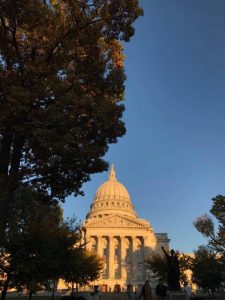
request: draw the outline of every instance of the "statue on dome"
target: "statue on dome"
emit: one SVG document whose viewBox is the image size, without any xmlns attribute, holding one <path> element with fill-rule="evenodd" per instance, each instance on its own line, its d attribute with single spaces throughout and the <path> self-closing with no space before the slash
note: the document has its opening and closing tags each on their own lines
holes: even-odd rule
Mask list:
<svg viewBox="0 0 225 300">
<path fill-rule="evenodd" d="M 173 249 L 170 251 L 170 255 L 165 251 L 164 247 L 161 247 L 167 260 L 167 278 L 168 286 L 170 291 L 179 291 L 180 289 L 180 270 L 179 261 L 178 257 Z"/>
</svg>

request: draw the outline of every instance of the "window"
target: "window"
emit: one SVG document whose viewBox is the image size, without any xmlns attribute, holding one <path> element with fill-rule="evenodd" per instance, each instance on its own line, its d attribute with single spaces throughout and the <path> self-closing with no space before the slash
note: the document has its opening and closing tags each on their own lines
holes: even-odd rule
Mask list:
<svg viewBox="0 0 225 300">
<path fill-rule="evenodd" d="M 117 261 L 119 260 L 119 248 L 115 248 L 114 256 L 114 260 Z"/>
<path fill-rule="evenodd" d="M 127 281 L 133 280 L 132 279 L 132 273 L 131 269 L 126 269 L 126 277 Z"/>
<path fill-rule="evenodd" d="M 106 270 L 103 270 L 102 278 L 104 279 L 108 279 L 109 275 L 108 277 L 108 269 L 104 269 Z"/>
<path fill-rule="evenodd" d="M 143 263 L 143 258 L 141 254 L 142 253 L 138 253 L 137 258 L 137 263 Z"/>
<path fill-rule="evenodd" d="M 114 273 L 115 277 L 114 275 L 115 279 L 120 279 L 121 275 L 120 277 L 120 269 L 118 268 L 115 269 L 115 275 Z"/>
<path fill-rule="evenodd" d="M 106 259 L 108 256 L 108 250 L 109 249 L 105 248 L 103 250 L 103 255 Z"/>
<path fill-rule="evenodd" d="M 95 252 L 96 254 L 97 250 L 97 241 L 96 237 L 91 237 L 90 242 L 91 246 L 91 250 L 90 248 L 91 252 Z"/>
<path fill-rule="evenodd" d="M 97 251 L 97 249 L 96 244 L 93 244 L 91 248 L 91 251 L 96 253 Z"/>
<path fill-rule="evenodd" d="M 143 279 L 143 273 L 142 269 L 138 269 L 136 275 L 136 280 L 138 281 L 142 281 Z"/>
<path fill-rule="evenodd" d="M 127 263 L 131 263 L 131 253 L 130 248 L 127 248 L 126 251 L 126 259 L 125 259 Z"/>
</svg>

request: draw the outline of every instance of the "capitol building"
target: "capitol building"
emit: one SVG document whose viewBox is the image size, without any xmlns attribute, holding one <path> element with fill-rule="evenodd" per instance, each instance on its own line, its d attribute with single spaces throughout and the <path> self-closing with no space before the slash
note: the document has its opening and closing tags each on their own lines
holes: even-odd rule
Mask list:
<svg viewBox="0 0 225 300">
<path fill-rule="evenodd" d="M 124 291 L 129 284 L 138 289 L 149 276 L 147 267 L 144 260 L 153 253 L 162 253 L 161 246 L 163 246 L 168 252 L 169 248 L 169 240 L 166 233 L 155 233 L 149 222 L 138 217 L 131 200 L 128 192 L 124 185 L 117 180 L 115 171 L 112 165 L 109 175 L 108 180 L 99 187 L 96 193 L 92 204 L 83 225 L 85 234 L 85 239 L 87 249 L 96 253 L 105 259 L 105 266 L 100 279 L 93 284 L 99 285 L 102 291 L 113 291 L 116 287 Z"/>
</svg>

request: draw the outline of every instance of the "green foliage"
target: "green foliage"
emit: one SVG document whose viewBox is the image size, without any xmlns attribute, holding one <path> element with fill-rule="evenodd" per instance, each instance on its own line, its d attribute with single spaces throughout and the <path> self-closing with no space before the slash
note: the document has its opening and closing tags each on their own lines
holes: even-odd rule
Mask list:
<svg viewBox="0 0 225 300">
<path fill-rule="evenodd" d="M 154 274 L 158 279 L 164 282 L 167 282 L 167 261 L 165 257 L 157 253 L 153 253 L 152 256 L 147 259 L 146 262 L 147 263 Z M 187 279 L 186 271 L 191 269 L 192 267 L 192 259 L 189 255 L 182 253 L 176 252 L 177 257 L 178 255 L 180 270 L 180 279 L 181 283 L 183 283 L 188 280 Z"/>
<path fill-rule="evenodd" d="M 79 249 L 78 253 L 74 251 L 75 252 L 71 252 L 66 261 L 65 261 L 63 278 L 65 282 L 73 285 L 75 283 L 82 285 L 86 284 L 99 278 L 100 275 L 104 265 L 104 263 L 103 259 L 99 257 L 95 254 L 88 252 L 83 249 Z"/>
<path fill-rule="evenodd" d="M 1 261 L 0 270 L 1 274 L 4 278 L 9 279 L 9 287 L 13 287 L 18 289 L 25 288 L 33 292 L 42 286 L 47 284 L 49 279 L 52 279 L 53 272 L 56 272 L 54 276 L 57 276 L 57 268 L 60 261 L 59 255 L 56 251 L 62 250 L 70 244 L 70 248 L 78 240 L 78 236 L 68 238 L 65 234 L 64 226 L 62 222 L 62 212 L 59 206 L 51 203 L 42 195 L 21 187 L 15 192 L 13 201 L 10 207 L 10 215 L 8 221 L 5 235 L 0 248 L 0 253 Z M 64 246 L 65 241 L 68 243 Z M 6 288 L 4 281 L 4 288 Z"/>
<path fill-rule="evenodd" d="M 0 236 L 2 236 L 7 219 L 9 204 L 13 193 L 21 182 L 49 195 L 52 199 L 61 200 L 71 194 L 82 194 L 81 188 L 82 184 L 90 179 L 90 174 L 106 170 L 108 165 L 102 158 L 108 149 L 108 144 L 117 142 L 117 138 L 125 135 L 125 126 L 121 119 L 125 107 L 120 104 L 124 96 L 124 85 L 125 77 L 123 65 L 123 48 L 120 41 L 129 41 L 134 33 L 133 22 L 143 13 L 138 4 L 138 0 L 117 1 L 55 0 L 48 1 L 36 0 L 22 1 L 9 0 L 0 2 L 0 133 L 2 137 L 0 149 Z"/>
<path fill-rule="evenodd" d="M 222 255 L 225 255 L 225 197 L 221 195 L 218 195 L 212 199 L 212 207 L 210 211 L 211 214 L 215 217 L 218 224 L 218 229 L 216 233 L 215 228 L 212 218 L 206 214 L 197 218 L 197 219 L 194 223 L 194 225 L 199 232 L 208 239 L 209 245 L 213 249 L 218 252 Z"/>
<path fill-rule="evenodd" d="M 195 283 L 200 287 L 206 290 L 210 290 L 215 291 L 216 288 L 219 288 L 221 283 L 224 279 L 223 274 L 224 276 L 224 265 L 222 262 L 221 257 L 220 257 L 214 252 L 208 248 L 206 247 L 200 246 L 197 251 L 194 252 L 194 257 L 192 269 L 193 274 L 192 275 L 192 279 L 194 283 Z"/>
<path fill-rule="evenodd" d="M 180 280 L 182 285 L 184 285 L 184 283 L 189 281 L 187 275 L 187 271 L 192 269 L 193 259 L 192 257 L 186 254 L 182 253 L 180 254 L 179 255 L 180 274 Z"/>
<path fill-rule="evenodd" d="M 160 280 L 164 281 L 162 282 L 167 282 L 167 262 L 164 256 L 161 256 L 161 255 L 157 253 L 153 253 L 147 260 L 146 258 L 146 263 L 148 264 L 154 275 L 155 276 Z"/>
<path fill-rule="evenodd" d="M 210 212 L 216 220 L 215 226 L 212 217 L 206 214 L 197 218 L 194 222 L 194 225 L 199 232 L 208 239 L 208 244 L 206 248 L 202 246 L 195 252 L 195 256 L 193 266 L 193 281 L 197 283 L 202 288 L 214 290 L 219 287 L 222 280 L 225 281 L 225 271 L 224 273 L 225 265 L 225 197 L 221 195 L 218 195 L 212 199 L 212 206 Z"/>
<path fill-rule="evenodd" d="M 86 282 L 90 279 L 98 277 L 101 267 L 97 257 L 90 256 L 85 250 L 82 241 L 82 232 L 79 224 L 74 220 L 63 221 L 61 208 L 55 204 L 50 202 L 42 195 L 23 188 L 18 189 L 16 194 L 17 200 L 13 202 L 10 211 L 10 216 L 6 231 L 5 237 L 0 248 L 0 277 L 4 279 L 2 283 L 2 289 L 6 292 L 9 287 L 19 290 L 25 288 L 29 290 L 31 294 L 44 287 L 49 287 L 49 281 L 56 281 L 64 276 L 69 268 L 75 272 L 77 281 L 82 282 Z M 91 271 L 88 270 L 87 264 L 91 267 Z M 83 264 L 87 268 L 82 268 Z"/>
</svg>

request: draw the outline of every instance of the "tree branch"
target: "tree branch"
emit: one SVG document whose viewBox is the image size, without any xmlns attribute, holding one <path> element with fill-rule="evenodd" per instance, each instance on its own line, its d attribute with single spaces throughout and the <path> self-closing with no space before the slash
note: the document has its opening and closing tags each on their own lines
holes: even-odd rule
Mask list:
<svg viewBox="0 0 225 300">
<path fill-rule="evenodd" d="M 8 130 L 6 129 L 2 134 L 3 137 L 1 141 L 0 150 L 0 175 L 6 175 L 7 177 L 8 173 L 9 163 L 11 150 L 12 140 L 12 135 L 7 132 Z"/>
<path fill-rule="evenodd" d="M 22 154 L 22 150 L 24 143 L 24 137 L 19 134 L 16 134 L 13 144 L 13 149 L 12 154 L 11 165 L 9 175 L 10 190 L 14 190 L 16 185 L 16 181 L 18 184 L 18 179 L 20 163 Z"/>
<path fill-rule="evenodd" d="M 12 33 L 13 40 L 13 44 L 15 49 L 16 55 L 19 63 L 19 67 L 21 75 L 21 80 L 23 84 L 24 63 L 23 65 L 22 57 L 20 53 L 18 43 L 16 37 L 17 28 L 16 25 L 16 20 L 14 17 L 13 22 L 13 30 L 11 31 Z"/>
<path fill-rule="evenodd" d="M 46 61 L 48 65 L 52 59 L 54 54 L 58 47 L 61 43 L 72 35 L 83 30 L 89 26 L 102 21 L 107 21 L 110 19 L 98 19 L 91 22 L 88 22 L 83 26 L 79 28 L 75 28 L 75 27 L 68 29 L 68 30 L 63 36 L 59 38 L 59 40 L 55 42 L 53 46 L 50 50 L 47 56 L 47 57 Z"/>
<path fill-rule="evenodd" d="M 225 249 L 225 245 L 222 243 L 217 239 L 216 239 L 215 235 L 213 235 L 209 234 L 210 239 L 217 245 Z"/>
</svg>

